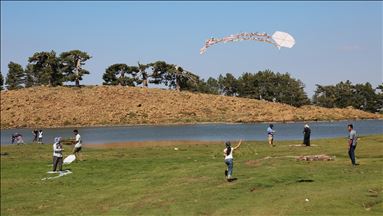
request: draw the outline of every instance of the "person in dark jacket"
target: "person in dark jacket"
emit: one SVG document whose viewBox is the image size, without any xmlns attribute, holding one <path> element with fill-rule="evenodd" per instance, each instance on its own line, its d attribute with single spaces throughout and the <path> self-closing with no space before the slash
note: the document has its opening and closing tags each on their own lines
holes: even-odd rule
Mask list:
<svg viewBox="0 0 383 216">
<path fill-rule="evenodd" d="M 34 138 L 33 141 L 33 142 L 37 142 L 38 140 L 38 131 L 36 128 L 35 131 L 34 129 L 32 133 Z"/>
<path fill-rule="evenodd" d="M 307 146 L 310 146 L 310 142 L 311 128 L 310 130 L 309 125 L 306 124 L 304 127 L 303 135 L 304 134 L 303 144 Z"/>
</svg>

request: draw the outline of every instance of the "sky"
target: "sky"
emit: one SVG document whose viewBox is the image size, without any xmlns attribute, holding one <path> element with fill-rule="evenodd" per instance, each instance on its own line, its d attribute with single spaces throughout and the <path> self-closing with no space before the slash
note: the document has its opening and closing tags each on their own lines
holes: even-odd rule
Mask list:
<svg viewBox="0 0 383 216">
<path fill-rule="evenodd" d="M 1 1 L 1 71 L 5 77 L 8 72 L 8 64 L 11 60 L 25 67 L 30 56 L 37 52 L 53 50 L 57 53 L 77 49 L 87 52 L 93 57 L 83 67 L 91 72 L 83 77 L 82 85 L 102 85 L 102 76 L 108 66 L 117 63 L 132 65 L 160 60 L 179 65 L 205 79 L 212 77 L 216 78 L 221 74 L 231 73 L 237 77 L 246 72 L 254 73 L 267 69 L 282 73 L 290 73 L 293 77 L 302 81 L 309 96 L 313 95 L 317 84 L 330 85 L 349 80 L 353 83 L 362 83 L 369 82 L 375 87 L 382 82 L 382 52 L 382 13 L 383 3 L 378 1 L 325 2 L 321 1 L 294 2 L 224 1 L 203 2 L 199 1 L 182 2 L 172 1 L 152 1 L 138 2 L 118 1 L 114 2 L 94 1 L 75 2 Z M 205 40 L 211 37 L 219 38 L 242 32 L 264 32 L 271 35 L 276 31 L 289 32 L 297 41 L 293 48 L 283 48 L 279 50 L 270 44 L 252 41 L 244 41 L 233 43 L 219 44 L 209 48 L 205 54 L 199 54 L 199 50 L 204 44 Z"/>
</svg>

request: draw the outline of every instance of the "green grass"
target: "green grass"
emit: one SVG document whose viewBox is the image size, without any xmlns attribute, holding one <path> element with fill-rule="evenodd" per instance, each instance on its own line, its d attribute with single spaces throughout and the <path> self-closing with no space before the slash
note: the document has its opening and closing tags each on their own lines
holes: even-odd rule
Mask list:
<svg viewBox="0 0 383 216">
<path fill-rule="evenodd" d="M 316 140 L 311 142 L 318 147 L 288 147 L 292 144 L 299 144 L 299 141 L 283 142 L 276 142 L 277 146 L 271 149 L 266 142 L 246 142 L 234 154 L 234 176 L 239 180 L 229 183 L 224 180 L 223 144 L 178 145 L 159 147 L 112 148 L 108 149 L 88 148 L 85 143 L 83 154 L 85 161 L 63 166 L 67 169 L 71 169 L 73 173 L 57 179 L 42 181 L 41 179 L 50 175 L 45 173 L 51 169 L 51 145 L 30 144 L 22 146 L 1 146 L 1 153 L 7 152 L 8 156 L 1 156 L 1 215 L 383 215 L 383 135 L 361 137 L 356 152 L 357 160 L 361 165 L 354 168 L 350 166 L 345 138 Z M 293 158 L 276 156 L 295 156 L 312 154 L 326 154 L 337 157 L 334 161 L 297 161 Z M 277 157 L 263 160 L 258 160 L 268 156 Z M 314 182 L 297 182 L 302 179 Z M 68 153 L 71 146 L 64 146 Z M 179 147 L 178 152 L 173 147 Z"/>
</svg>

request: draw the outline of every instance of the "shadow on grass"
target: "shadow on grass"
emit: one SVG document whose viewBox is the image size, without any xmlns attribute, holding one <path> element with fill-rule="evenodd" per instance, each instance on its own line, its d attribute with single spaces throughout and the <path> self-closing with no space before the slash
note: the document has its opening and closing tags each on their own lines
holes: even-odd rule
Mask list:
<svg viewBox="0 0 383 216">
<path fill-rule="evenodd" d="M 238 178 L 231 178 L 226 180 L 229 182 L 232 182 L 238 180 Z"/>
</svg>

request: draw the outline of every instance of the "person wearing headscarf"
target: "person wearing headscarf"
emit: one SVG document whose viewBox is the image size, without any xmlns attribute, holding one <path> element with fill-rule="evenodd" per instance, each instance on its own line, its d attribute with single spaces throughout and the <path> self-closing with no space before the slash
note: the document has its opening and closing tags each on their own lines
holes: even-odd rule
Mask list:
<svg viewBox="0 0 383 216">
<path fill-rule="evenodd" d="M 303 133 L 304 135 L 303 144 L 307 146 L 310 146 L 310 141 L 311 129 L 310 129 L 308 124 L 307 123 L 304 127 Z"/>
<path fill-rule="evenodd" d="M 64 150 L 61 143 L 61 137 L 55 137 L 53 147 L 53 171 L 55 172 L 58 165 L 59 171 L 62 171 L 63 158 L 62 151 Z"/>
</svg>

